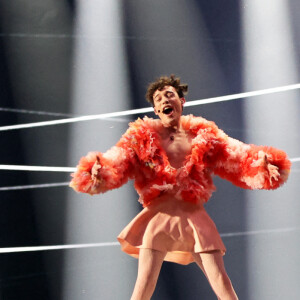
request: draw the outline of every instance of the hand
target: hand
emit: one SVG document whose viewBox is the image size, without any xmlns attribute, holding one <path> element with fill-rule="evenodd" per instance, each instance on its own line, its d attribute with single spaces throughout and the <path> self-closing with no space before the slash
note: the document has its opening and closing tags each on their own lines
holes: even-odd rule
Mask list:
<svg viewBox="0 0 300 300">
<path fill-rule="evenodd" d="M 272 180 L 278 181 L 280 176 L 279 169 L 277 166 L 271 164 L 268 160 L 267 155 L 265 155 L 265 165 L 267 170 L 269 174 L 269 182 L 272 186 Z"/>
<path fill-rule="evenodd" d="M 93 166 L 91 170 L 91 178 L 94 182 L 95 181 L 99 180 L 98 176 L 100 168 L 101 169 L 102 168 L 99 156 L 96 156 L 96 161 Z"/>
</svg>

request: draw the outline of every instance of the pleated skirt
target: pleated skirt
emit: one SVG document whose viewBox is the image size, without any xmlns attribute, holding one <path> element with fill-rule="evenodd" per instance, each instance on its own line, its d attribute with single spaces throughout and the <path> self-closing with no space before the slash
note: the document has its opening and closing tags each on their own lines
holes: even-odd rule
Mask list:
<svg viewBox="0 0 300 300">
<path fill-rule="evenodd" d="M 122 250 L 133 257 L 138 258 L 140 249 L 143 248 L 148 248 L 160 251 L 167 252 L 164 260 L 185 265 L 194 262 L 193 253 L 214 251 L 218 250 L 224 255 L 226 250 L 215 224 L 209 216 L 202 205 L 197 205 L 173 198 L 168 197 L 165 199 L 157 199 L 155 203 L 143 209 L 122 231 L 118 237 Z"/>
</svg>

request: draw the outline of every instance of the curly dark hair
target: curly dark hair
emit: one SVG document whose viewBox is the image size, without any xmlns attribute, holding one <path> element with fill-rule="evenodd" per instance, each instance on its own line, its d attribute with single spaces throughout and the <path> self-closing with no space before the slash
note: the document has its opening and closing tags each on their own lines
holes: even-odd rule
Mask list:
<svg viewBox="0 0 300 300">
<path fill-rule="evenodd" d="M 153 95 L 157 89 L 161 91 L 165 86 L 173 86 L 176 90 L 180 98 L 184 97 L 185 93 L 186 95 L 188 90 L 188 85 L 186 84 L 180 84 L 180 78 L 175 76 L 174 74 L 171 74 L 170 77 L 166 76 L 162 76 L 158 78 L 153 82 L 148 85 L 148 87 L 146 95 L 146 100 L 152 104 L 152 106 L 154 106 Z"/>
</svg>

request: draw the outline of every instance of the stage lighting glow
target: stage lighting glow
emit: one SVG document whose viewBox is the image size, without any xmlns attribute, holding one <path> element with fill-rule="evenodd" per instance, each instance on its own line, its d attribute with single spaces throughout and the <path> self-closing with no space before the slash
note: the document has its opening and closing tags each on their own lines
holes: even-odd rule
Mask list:
<svg viewBox="0 0 300 300">
<path fill-rule="evenodd" d="M 244 90 L 251 90 L 269 88 L 297 82 L 299 77 L 291 30 L 291 18 L 289 12 L 288 1 L 258 0 L 243 1 L 243 24 Z M 244 102 L 245 125 L 247 129 L 246 141 L 250 143 L 269 145 L 285 150 L 291 158 L 296 153 L 300 153 L 299 137 L 293 136 L 294 132 L 299 132 L 300 124 L 299 120 L 300 110 L 298 91 L 291 91 L 287 93 L 265 96 L 263 100 L 254 98 Z M 292 249 L 298 249 L 297 239 L 293 239 L 292 235 L 287 235 L 284 251 L 275 251 L 271 241 L 276 242 L 276 235 L 263 239 L 256 236 L 249 237 L 248 258 L 249 289 L 251 299 L 292 298 L 287 295 L 296 295 L 300 293 L 299 285 L 294 284 L 294 279 L 299 277 L 299 270 L 296 266 Z M 299 202 L 295 197 L 298 186 L 295 182 L 296 173 L 292 173 L 286 186 L 274 192 L 264 191 L 257 192 L 253 191 L 247 192 L 247 218 L 248 230 L 254 230 L 258 228 L 293 227 L 299 227 L 299 213 L 300 209 Z M 260 249 L 269 249 L 264 252 Z M 274 284 L 275 280 L 279 284 Z"/>
</svg>

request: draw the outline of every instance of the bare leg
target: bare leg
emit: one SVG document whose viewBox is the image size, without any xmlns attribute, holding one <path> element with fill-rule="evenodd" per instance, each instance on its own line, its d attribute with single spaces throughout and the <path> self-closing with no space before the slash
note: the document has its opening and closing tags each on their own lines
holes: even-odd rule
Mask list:
<svg viewBox="0 0 300 300">
<path fill-rule="evenodd" d="M 151 249 L 140 249 L 139 258 L 138 270 L 138 274 L 134 290 L 132 295 L 131 300 L 149 300 L 151 297 L 154 291 L 163 260 L 166 254 L 166 253 Z"/>
<path fill-rule="evenodd" d="M 195 253 L 194 255 L 196 262 L 201 262 L 202 268 L 212 287 L 218 298 L 222 300 L 237 300 L 238 298 L 233 288 L 230 280 L 227 274 L 224 265 L 222 253 L 218 251 L 212 251 L 214 252 L 199 253 Z M 197 255 L 200 258 L 196 260 Z"/>
<path fill-rule="evenodd" d="M 193 254 L 195 261 L 206 277 L 211 286 L 212 286 L 208 277 L 205 271 L 201 258 L 199 253 L 193 253 Z M 217 296 L 218 300 L 222 300 L 218 297 Z"/>
</svg>

